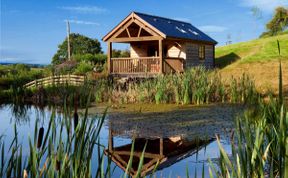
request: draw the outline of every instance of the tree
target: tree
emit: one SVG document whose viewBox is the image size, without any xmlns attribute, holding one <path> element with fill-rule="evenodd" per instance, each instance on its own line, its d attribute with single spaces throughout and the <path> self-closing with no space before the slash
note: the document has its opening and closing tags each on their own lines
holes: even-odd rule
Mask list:
<svg viewBox="0 0 288 178">
<path fill-rule="evenodd" d="M 283 7 L 279 7 L 277 8 L 276 9 L 273 17 L 266 25 L 266 27 L 268 31 L 264 32 L 261 36 L 261 37 L 266 36 L 272 36 L 277 35 L 277 34 L 286 30 L 288 26 L 288 8 Z"/>
<path fill-rule="evenodd" d="M 94 55 L 101 53 L 103 53 L 102 50 L 100 43 L 97 39 L 92 39 L 83 35 L 72 33 L 71 33 L 69 37 L 70 37 L 70 39 L 71 55 L 73 60 L 73 56 L 82 55 L 86 54 L 85 55 L 89 54 Z M 68 56 L 67 47 L 68 46 L 67 37 L 58 47 L 58 49 L 56 53 L 53 57 L 52 60 L 52 64 L 59 64 L 67 60 Z"/>
<path fill-rule="evenodd" d="M 126 49 L 127 50 L 121 50 L 113 49 L 112 52 L 112 57 L 116 58 L 123 57 L 130 57 L 130 51 Z"/>
</svg>

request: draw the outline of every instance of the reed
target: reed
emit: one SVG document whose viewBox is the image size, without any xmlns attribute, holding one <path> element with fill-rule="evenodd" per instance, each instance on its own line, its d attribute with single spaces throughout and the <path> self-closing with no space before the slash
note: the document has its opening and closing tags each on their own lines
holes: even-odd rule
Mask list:
<svg viewBox="0 0 288 178">
<path fill-rule="evenodd" d="M 231 143 L 232 155 L 228 155 L 223 148 L 218 137 L 217 138 L 220 151 L 219 168 L 217 171 L 214 164 L 210 162 L 211 170 L 214 170 L 214 176 L 219 177 L 288 177 L 288 116 L 287 107 L 283 101 L 282 86 L 283 88 L 282 77 L 281 60 L 279 63 L 279 96 L 276 98 L 271 95 L 268 102 L 258 98 L 258 105 L 254 107 L 252 113 L 250 109 L 245 113 L 243 117 L 238 118 L 236 124 L 236 132 L 235 137 L 232 137 Z M 242 80 L 239 91 L 240 91 L 242 100 L 249 100 L 253 92 L 253 83 L 245 83 L 246 80 Z M 280 50 L 279 43 L 278 41 L 279 54 L 280 56 Z"/>
<path fill-rule="evenodd" d="M 35 124 L 33 137 L 29 136 L 28 141 L 29 145 L 28 150 L 28 155 L 23 154 L 22 140 L 20 143 L 16 123 L 14 126 L 14 137 L 7 151 L 5 144 L 5 135 L 0 135 L 0 177 L 74 177 L 111 177 L 114 171 L 111 167 L 111 160 L 109 156 L 105 160 L 104 151 L 104 147 L 100 143 L 100 131 L 103 125 L 107 110 L 106 110 L 102 116 L 88 118 L 88 111 L 89 99 L 87 99 L 87 106 L 84 115 L 80 116 L 77 112 L 77 107 L 73 109 L 68 105 L 64 105 L 61 121 L 56 115 L 56 110 L 53 109 L 48 125 L 45 130 L 40 124 L 39 120 L 35 120 Z M 139 161 L 136 177 L 142 177 L 141 172 L 143 165 L 146 145 L 145 145 Z M 124 174 L 125 177 L 130 174 L 129 171 L 132 167 L 133 153 L 133 147 L 132 147 L 130 161 Z M 96 165 L 92 165 L 92 160 L 98 161 Z"/>
<path fill-rule="evenodd" d="M 114 82 L 114 84 L 102 81 L 96 92 L 96 96 L 98 102 L 104 102 L 111 101 L 114 103 L 154 103 L 158 104 L 163 103 L 190 104 L 194 104 L 198 105 L 219 102 L 241 103 L 252 104 L 256 103 L 260 95 L 257 91 L 253 80 L 246 74 L 238 78 L 233 78 L 229 81 L 223 81 L 223 80 L 217 71 L 208 70 L 203 67 L 196 67 L 188 70 L 181 74 L 161 75 L 153 79 L 146 79 L 139 82 L 129 82 L 125 84 L 125 87 L 117 86 Z"/>
</svg>

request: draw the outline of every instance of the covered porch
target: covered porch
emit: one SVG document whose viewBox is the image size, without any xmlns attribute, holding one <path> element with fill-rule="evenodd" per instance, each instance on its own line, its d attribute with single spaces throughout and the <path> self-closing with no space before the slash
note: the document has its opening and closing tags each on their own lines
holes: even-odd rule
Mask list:
<svg viewBox="0 0 288 178">
<path fill-rule="evenodd" d="M 114 58 L 112 55 L 112 42 L 108 42 L 108 54 L 107 58 L 108 70 L 109 74 L 113 75 L 122 76 L 132 76 L 130 75 L 139 76 L 152 76 L 160 74 L 166 74 L 179 72 L 183 72 L 183 67 L 184 59 L 179 57 L 180 58 L 171 57 L 167 56 L 167 51 L 163 47 L 163 40 L 158 40 L 156 41 L 147 41 L 129 42 L 130 46 L 130 57 L 120 58 Z"/>
</svg>

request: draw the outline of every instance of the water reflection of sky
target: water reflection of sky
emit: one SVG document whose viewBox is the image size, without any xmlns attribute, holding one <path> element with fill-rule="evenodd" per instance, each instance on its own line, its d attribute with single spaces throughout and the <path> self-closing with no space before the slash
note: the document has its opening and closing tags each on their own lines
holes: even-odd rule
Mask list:
<svg viewBox="0 0 288 178">
<path fill-rule="evenodd" d="M 29 151 L 28 140 L 28 135 L 33 141 L 34 135 L 35 120 L 39 121 L 39 127 L 43 126 L 45 131 L 46 132 L 51 115 L 51 111 L 47 108 L 44 108 L 44 110 L 40 110 L 35 107 L 26 107 L 27 110 L 24 113 L 22 110 L 22 116 L 12 112 L 16 110 L 13 106 L 5 105 L 0 108 L 0 116 L 1 120 L 0 127 L 0 133 L 5 135 L 4 139 L 6 147 L 5 150 L 7 150 L 9 145 L 12 141 L 14 136 L 14 124 L 16 124 L 18 133 L 19 143 L 23 143 L 23 155 L 27 156 Z M 209 177 L 208 167 L 209 169 L 209 163 L 207 159 L 209 158 L 215 161 L 219 154 L 218 146 L 216 141 L 213 141 L 196 153 L 198 154 L 192 154 L 192 155 L 177 162 L 168 167 L 156 172 L 156 177 L 175 177 L 179 176 L 182 177 L 186 177 L 186 171 L 188 167 L 190 176 L 194 178 L 195 170 L 200 178 L 202 175 L 203 164 L 205 171 L 205 177 Z M 109 129 L 109 125 L 107 120 L 103 128 L 100 133 L 100 138 L 101 144 L 107 148 L 108 142 Z M 117 147 L 129 144 L 131 144 L 131 139 L 126 136 L 116 135 L 114 138 L 114 147 Z M 112 163 L 112 168 L 116 166 L 113 177 L 119 177 L 124 174 L 122 170 Z M 229 152 L 230 152 L 230 146 L 228 142 L 222 140 L 223 148 Z M 97 166 L 98 162 L 95 158 L 92 162 L 92 166 Z M 56 119 L 61 120 L 61 114 L 57 114 Z M 95 152 L 95 157 L 97 157 L 96 154 L 96 149 Z"/>
</svg>

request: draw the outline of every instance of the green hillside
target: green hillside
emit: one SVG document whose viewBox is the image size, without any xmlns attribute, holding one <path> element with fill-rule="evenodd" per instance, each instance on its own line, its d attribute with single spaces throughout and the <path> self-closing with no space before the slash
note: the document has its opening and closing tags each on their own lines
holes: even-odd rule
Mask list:
<svg viewBox="0 0 288 178">
<path fill-rule="evenodd" d="M 245 63 L 256 62 L 261 62 L 274 61 L 279 59 L 278 49 L 277 44 L 277 40 L 279 40 L 281 49 L 281 55 L 284 60 L 288 60 L 288 34 L 283 35 L 279 36 L 258 39 L 246 42 L 243 42 L 226 46 L 216 48 L 216 64 L 220 67 L 224 67 L 229 64 L 235 62 Z"/>
<path fill-rule="evenodd" d="M 220 68 L 220 72 L 224 78 L 231 78 L 231 76 L 238 77 L 244 73 L 248 74 L 255 79 L 256 84 L 259 90 L 264 91 L 270 89 L 277 91 L 278 84 L 279 64 L 279 59 L 281 58 L 283 70 L 284 88 L 288 95 L 288 34 L 273 37 L 265 38 L 258 39 L 246 42 L 243 42 L 226 46 L 218 47 L 216 49 L 216 65 Z M 278 53 L 277 40 L 279 40 L 281 49 L 281 55 L 280 57 Z"/>
</svg>

